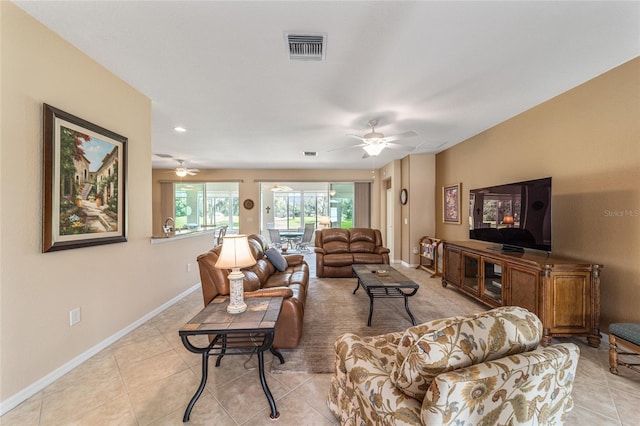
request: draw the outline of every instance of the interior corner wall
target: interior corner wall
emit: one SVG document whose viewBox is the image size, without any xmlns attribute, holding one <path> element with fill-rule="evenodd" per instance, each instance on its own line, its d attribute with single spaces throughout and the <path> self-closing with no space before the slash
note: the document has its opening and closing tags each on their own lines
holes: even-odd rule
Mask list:
<svg viewBox="0 0 640 426">
<path fill-rule="evenodd" d="M 400 217 L 401 251 L 397 257 L 404 263 L 410 263 L 411 242 L 410 239 L 411 229 L 412 225 L 410 221 L 410 208 L 409 199 L 407 198 L 407 204 L 403 205 L 400 201 L 400 193 L 403 189 L 410 190 L 410 175 L 412 163 L 411 163 L 409 155 L 400 161 L 401 169 L 401 183 L 398 188 L 394 191 L 394 195 L 396 195 L 394 202 L 398 204 L 400 208 Z"/>
<path fill-rule="evenodd" d="M 380 214 L 380 228 L 383 240 L 387 247 L 391 249 L 390 260 L 392 262 L 401 260 L 402 235 L 401 216 L 401 209 L 399 201 L 400 186 L 402 183 L 402 169 L 401 160 L 394 160 L 385 165 L 379 170 L 380 184 L 379 192 L 380 196 L 379 212 Z M 387 214 L 387 203 L 392 203 L 391 214 Z M 392 199 L 389 200 L 387 196 L 387 190 L 390 190 Z"/>
<path fill-rule="evenodd" d="M 601 277 L 601 329 L 605 332 L 611 322 L 640 322 L 640 311 L 637 306 L 640 295 L 640 161 L 640 56 L 622 65 L 438 154 L 436 158 L 437 188 L 461 181 L 461 225 L 442 224 L 442 195 L 438 192 L 437 225 L 438 237 L 449 240 L 468 240 L 468 216 L 469 190 L 473 188 L 552 176 L 552 254 L 605 265 Z"/>
<path fill-rule="evenodd" d="M 197 268 L 186 274 L 185 265 L 210 246 L 210 240 L 151 245 L 151 101 L 76 49 L 10 2 L 2 1 L 0 5 L 0 122 L 0 202 L 2 206 L 0 252 L 0 398 L 2 410 L 37 390 L 38 383 L 89 350 L 195 285 L 199 281 Z M 42 106 L 44 102 L 128 138 L 127 197 L 128 242 L 45 253 L 41 253 L 42 189 Z M 70 328 L 69 311 L 81 307 L 81 322 Z"/>
<path fill-rule="evenodd" d="M 406 243 L 407 247 L 406 256 L 402 260 L 412 265 L 417 265 L 419 261 L 418 254 L 414 253 L 414 249 L 418 250 L 418 240 L 424 236 L 436 236 L 436 218 L 435 214 L 436 198 L 436 163 L 434 154 L 413 154 L 408 157 L 409 168 L 408 179 L 408 201 L 406 206 L 409 210 L 407 215 L 409 230 Z"/>
</svg>

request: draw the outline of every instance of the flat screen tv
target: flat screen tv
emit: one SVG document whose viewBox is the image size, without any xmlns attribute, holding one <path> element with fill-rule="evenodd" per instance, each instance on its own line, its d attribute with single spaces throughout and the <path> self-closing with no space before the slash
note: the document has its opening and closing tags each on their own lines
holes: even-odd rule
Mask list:
<svg viewBox="0 0 640 426">
<path fill-rule="evenodd" d="M 501 249 L 505 251 L 517 251 L 522 252 L 526 248 L 539 250 L 550 251 L 552 246 L 551 235 L 551 216 L 552 182 L 551 177 L 505 184 L 470 190 L 470 208 L 469 212 L 470 234 L 470 239 L 502 244 Z"/>
</svg>

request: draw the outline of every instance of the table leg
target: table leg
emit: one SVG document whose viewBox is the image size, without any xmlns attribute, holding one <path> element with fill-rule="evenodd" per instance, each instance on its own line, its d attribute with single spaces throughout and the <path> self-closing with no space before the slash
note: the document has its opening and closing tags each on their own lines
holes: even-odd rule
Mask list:
<svg viewBox="0 0 640 426">
<path fill-rule="evenodd" d="M 208 358 L 209 354 L 208 351 L 202 353 L 202 376 L 200 384 L 196 392 L 190 401 L 185 411 L 183 418 L 183 422 L 188 422 L 193 407 L 201 395 L 205 387 L 207 381 L 208 375 Z"/>
<path fill-rule="evenodd" d="M 417 325 L 416 324 L 416 321 L 414 317 L 409 308 L 408 303 L 408 299 L 409 295 L 405 294 L 404 295 L 404 300 L 405 308 L 411 320 L 413 326 Z"/>
<path fill-rule="evenodd" d="M 222 359 L 226 352 L 227 337 L 226 334 L 222 336 L 222 347 L 221 352 L 218 356 L 216 360 L 215 366 L 218 367 L 220 366 L 221 359 Z"/>
<path fill-rule="evenodd" d="M 271 347 L 270 350 L 271 353 L 279 359 L 281 364 L 284 364 L 285 362 L 285 361 L 281 353 L 275 349 Z"/>
<path fill-rule="evenodd" d="M 357 285 L 353 292 L 354 295 L 360 287 L 360 280 L 358 277 L 357 281 Z"/>
<path fill-rule="evenodd" d="M 371 326 L 372 315 L 373 311 L 374 303 L 374 298 L 373 294 L 369 291 L 367 291 L 370 301 L 370 308 L 368 317 L 367 326 Z"/>
<path fill-rule="evenodd" d="M 268 387 L 265 376 L 264 369 L 264 354 L 262 351 L 258 351 L 259 376 L 262 387 L 265 394 L 269 403 L 271 409 L 270 418 L 275 419 L 279 418 L 280 414 L 277 410 L 275 402 L 273 397 Z"/>
</svg>

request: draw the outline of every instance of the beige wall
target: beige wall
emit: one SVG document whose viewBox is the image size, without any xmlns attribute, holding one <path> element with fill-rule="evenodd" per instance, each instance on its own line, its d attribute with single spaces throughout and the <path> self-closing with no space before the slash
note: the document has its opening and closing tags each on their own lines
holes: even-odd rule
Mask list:
<svg viewBox="0 0 640 426">
<path fill-rule="evenodd" d="M 437 187 L 462 182 L 462 218 L 468 218 L 469 189 L 491 185 L 549 176 L 553 177 L 552 223 L 553 253 L 604 264 L 601 293 L 602 304 L 601 329 L 606 332 L 608 323 L 619 321 L 640 322 L 640 311 L 637 306 L 640 299 L 640 107 L 640 58 L 636 58 L 580 86 L 494 127 L 436 156 Z M 451 240 L 468 240 L 468 223 L 453 225 L 442 223 L 442 196 L 438 192 L 437 227 L 438 237 Z"/>
<path fill-rule="evenodd" d="M 196 267 L 186 274 L 185 263 L 194 261 L 195 255 L 209 248 L 210 238 L 203 237 L 165 244 L 151 245 L 151 105 L 148 99 L 74 48 L 9 2 L 1 1 L 0 6 L 1 67 L 0 130 L 0 251 L 0 368 L 1 372 L 0 395 L 4 410 L 9 402 L 28 394 L 30 387 L 75 358 L 191 287 L 199 281 Z M 128 242 L 101 246 L 41 254 L 41 208 L 42 105 L 43 101 L 128 138 Z M 69 327 L 69 310 L 81 307 L 82 321 L 73 327 Z"/>
</svg>

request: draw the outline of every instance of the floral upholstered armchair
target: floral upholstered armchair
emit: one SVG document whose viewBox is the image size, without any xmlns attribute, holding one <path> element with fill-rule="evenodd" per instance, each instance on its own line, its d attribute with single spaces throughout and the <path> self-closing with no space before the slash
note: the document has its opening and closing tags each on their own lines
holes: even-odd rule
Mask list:
<svg viewBox="0 0 640 426">
<path fill-rule="evenodd" d="M 537 316 L 521 307 L 503 307 L 478 314 L 436 320 L 412 327 L 405 331 L 371 337 L 343 334 L 335 343 L 336 359 L 327 404 L 342 425 L 452 425 L 535 424 L 554 425 L 562 424 L 565 415 L 574 406 L 571 395 L 579 354 L 577 345 L 567 343 L 538 348 L 543 326 Z"/>
</svg>

